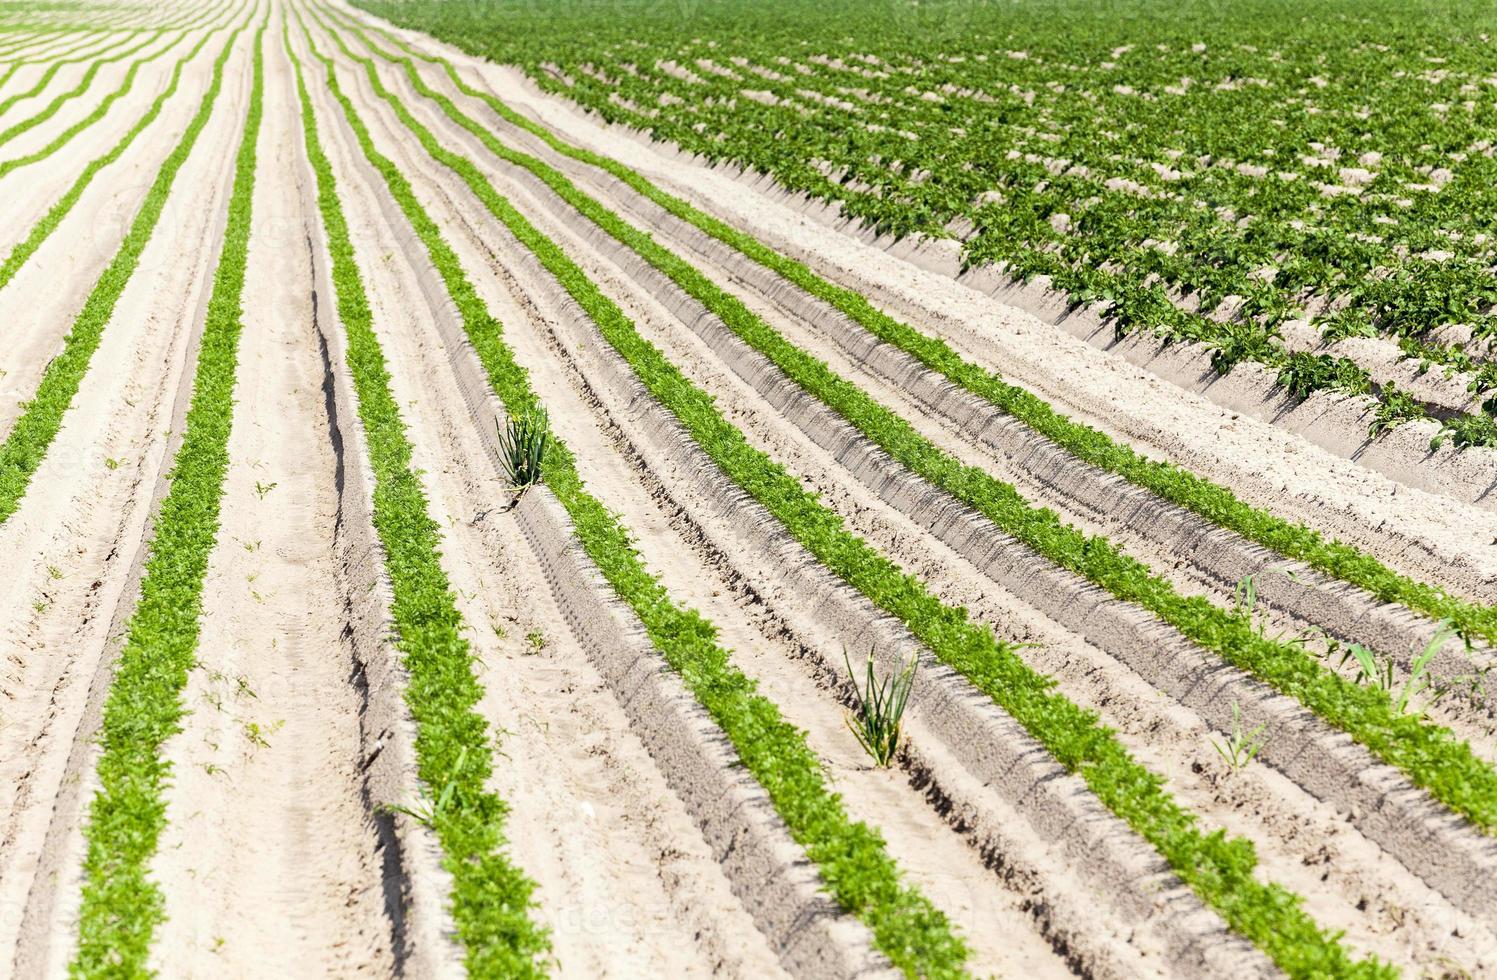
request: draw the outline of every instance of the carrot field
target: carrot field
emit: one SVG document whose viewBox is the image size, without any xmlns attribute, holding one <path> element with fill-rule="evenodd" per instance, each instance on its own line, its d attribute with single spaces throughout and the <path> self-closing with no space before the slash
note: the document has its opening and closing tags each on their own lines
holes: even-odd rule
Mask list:
<svg viewBox="0 0 1497 980">
<path fill-rule="evenodd" d="M 1253 0 L 934 0 L 629 0 L 178 0 L 173 3 L 0 2 L 0 599 L 0 977 L 1497 977 L 1497 301 L 1495 17 L 1482 4 Z"/>
</svg>

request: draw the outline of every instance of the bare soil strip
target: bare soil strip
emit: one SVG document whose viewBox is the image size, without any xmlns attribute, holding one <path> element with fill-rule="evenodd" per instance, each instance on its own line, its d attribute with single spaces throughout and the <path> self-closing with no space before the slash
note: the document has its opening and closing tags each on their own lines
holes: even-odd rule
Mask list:
<svg viewBox="0 0 1497 980">
<path fill-rule="evenodd" d="M 395 929 L 386 908 L 380 836 L 363 774 L 367 690 L 350 641 L 354 625 L 331 612 L 353 606 L 336 561 L 340 479 L 326 406 L 324 366 L 317 340 L 308 214 L 302 210 L 300 128 L 291 75 L 273 23 L 267 34 L 265 110 L 246 289 L 235 416 L 219 536 L 205 585 L 198 664 L 182 697 L 190 714 L 165 750 L 175 773 L 167 798 L 167 825 L 153 869 L 165 892 L 167 921 L 157 933 L 155 965 L 164 976 L 254 975 L 384 976 L 393 973 Z"/>
</svg>

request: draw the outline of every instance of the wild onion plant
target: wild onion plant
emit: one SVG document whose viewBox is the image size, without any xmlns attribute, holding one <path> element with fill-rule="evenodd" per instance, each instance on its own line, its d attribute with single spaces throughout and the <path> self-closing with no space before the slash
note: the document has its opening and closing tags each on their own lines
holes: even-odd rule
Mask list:
<svg viewBox="0 0 1497 980">
<path fill-rule="evenodd" d="M 918 661 L 913 657 L 895 672 L 879 681 L 876 677 L 871 649 L 866 665 L 866 677 L 861 686 L 844 647 L 844 661 L 857 694 L 858 706 L 856 712 L 848 712 L 846 720 L 848 726 L 864 749 L 879 767 L 888 767 L 897 753 L 901 735 L 901 720 L 912 689 Z"/>
<path fill-rule="evenodd" d="M 1235 700 L 1232 704 L 1233 725 L 1231 737 L 1223 744 L 1212 738 L 1211 743 L 1235 773 L 1239 771 L 1254 759 L 1266 742 L 1266 724 L 1261 725 L 1249 732 L 1244 730 L 1239 703 Z"/>
<path fill-rule="evenodd" d="M 1401 685 L 1397 682 L 1393 657 L 1385 657 L 1380 661 L 1372 651 L 1360 644 L 1352 643 L 1344 647 L 1337 666 L 1344 666 L 1349 662 L 1355 662 L 1357 669 L 1356 682 L 1374 686 L 1386 692 L 1393 700 L 1398 714 L 1410 712 L 1417 717 L 1448 694 L 1449 687 L 1430 674 L 1429 665 L 1434 656 L 1456 632 L 1445 620 L 1434 636 L 1410 664 L 1409 676 Z M 1327 652 L 1328 656 L 1336 651 L 1338 645 L 1333 645 Z M 1415 705 L 1417 698 L 1424 698 L 1423 703 Z"/>
<path fill-rule="evenodd" d="M 528 488 L 543 481 L 542 467 L 550 439 L 547 414 L 543 407 L 509 416 L 505 424 L 496 423 L 499 441 L 500 461 L 504 468 L 509 487 L 517 498 Z"/>
</svg>

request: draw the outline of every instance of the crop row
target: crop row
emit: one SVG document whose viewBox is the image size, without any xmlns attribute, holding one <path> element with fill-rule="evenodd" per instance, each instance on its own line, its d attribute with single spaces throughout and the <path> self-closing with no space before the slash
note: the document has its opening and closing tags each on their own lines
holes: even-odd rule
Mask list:
<svg viewBox="0 0 1497 980">
<path fill-rule="evenodd" d="M 731 662 L 731 654 L 718 641 L 716 628 L 704 615 L 672 598 L 632 545 L 633 534 L 606 505 L 584 487 L 567 444 L 555 438 L 545 462 L 545 481 L 572 519 L 581 543 L 619 597 L 634 611 L 666 661 L 728 736 L 745 766 L 765 788 L 795 839 L 802 845 L 843 907 L 866 922 L 889 958 L 914 973 L 942 977 L 958 970 L 966 951 L 941 914 L 920 894 L 904 884 L 876 831 L 850 819 L 824 778 L 825 766 L 807 745 L 804 738 Z M 329 83 L 364 151 L 425 247 L 460 316 L 497 396 L 513 415 L 544 408 L 502 336 L 502 326 L 491 316 L 442 234 L 393 163 L 379 154 L 351 102 L 341 93 L 330 59 L 325 59 Z M 549 244 L 531 229 L 530 243 Z M 422 144 L 436 146 L 428 132 Z"/>
<path fill-rule="evenodd" d="M 561 174 L 537 160 L 506 148 L 422 82 L 408 59 L 401 59 L 414 87 L 425 96 L 438 98 L 443 110 L 480 139 L 495 156 L 517 162 L 536 173 L 569 204 L 658 267 L 788 375 L 838 413 L 897 461 L 974 509 L 1038 553 L 1128 601 L 1138 603 L 1206 649 L 1277 687 L 1360 741 L 1482 828 L 1492 828 L 1495 772 L 1448 732 L 1397 710 L 1386 692 L 1356 684 L 1327 669 L 1297 644 L 1270 639 L 1234 611 L 1177 593 L 1166 580 L 1101 537 L 1088 537 L 1025 500 L 1012 488 L 978 469 L 958 463 L 856 387 L 797 349 L 730 295 L 581 192 Z M 1374 584 L 1381 581 L 1439 611 L 1459 611 L 1467 624 L 1488 618 L 1482 611 L 1387 571 L 1370 558 L 1341 545 L 1337 562 L 1320 561 L 1331 572 L 1345 567 Z M 1296 534 L 1281 522 L 1260 530 L 1258 536 L 1312 555 L 1319 536 L 1301 527 Z M 982 373 L 948 355 L 981 392 L 993 392 L 992 378 L 984 385 Z M 1239 504 L 1234 523 L 1251 528 L 1267 519 Z M 1179 495 L 1210 515 L 1213 500 L 1198 491 Z M 1070 442 L 1081 442 L 1085 433 L 1052 426 Z M 1038 417 L 1043 403 L 1029 396 L 1027 416 Z M 902 339 L 913 348 L 919 335 L 905 326 Z M 898 335 L 898 324 L 885 318 L 884 333 Z M 1210 487 L 1200 480 L 1183 487 Z"/>
<path fill-rule="evenodd" d="M 1469 216 L 1489 213 L 1493 147 L 1482 134 L 1495 112 L 1477 44 L 1467 44 L 1415 9 L 1348 9 L 1313 31 L 1287 35 L 1254 5 L 1237 9 L 1205 39 L 1172 9 L 1121 26 L 1072 8 L 1054 32 L 1007 8 L 945 5 L 963 26 L 932 50 L 919 32 L 878 30 L 887 16 L 847 15 L 838 5 L 780 4 L 774 18 L 704 7 L 695 33 L 649 13 L 593 17 L 544 3 L 493 15 L 469 7 L 374 2 L 366 8 L 448 38 L 472 53 L 523 65 L 543 87 L 706 157 L 750 166 L 886 232 L 964 237 L 964 263 L 1000 263 L 1021 279 L 1043 275 L 1075 303 L 1094 304 L 1124 331 L 1143 330 L 1208 345 L 1221 372 L 1245 360 L 1269 365 L 1295 397 L 1326 389 L 1377 397 L 1376 433 L 1429 413 L 1423 402 L 1346 356 L 1287 345 L 1280 328 L 1294 317 L 1312 318 L 1328 344 L 1347 337 L 1390 335 L 1408 356 L 1464 373 L 1477 393 L 1487 392 L 1493 373 L 1479 371 L 1493 323 L 1492 231 Z M 1483 414 L 1441 412 L 1443 435 L 1459 445 L 1493 445 L 1497 429 Z M 1334 39 L 1364 30 L 1385 43 L 1349 46 Z M 588 29 L 538 30 L 539 17 L 551 26 L 585 15 Z M 1455 327 L 1471 344 L 1440 342 Z"/>
<path fill-rule="evenodd" d="M 190 404 L 181 443 L 174 457 L 170 486 L 153 524 L 150 552 L 104 710 L 96 770 L 99 784 L 86 824 L 85 880 L 73 971 L 78 975 L 134 974 L 144 971 L 153 931 L 163 918 L 163 895 L 147 874 L 166 820 L 163 791 L 171 769 L 160 753 L 167 739 L 180 729 L 182 690 L 195 660 L 204 581 L 217 534 L 232 422 L 235 383 L 264 87 L 263 39 L 266 21 L 255 30 L 251 88 L 235 164 L 225 232 L 203 325 Z M 198 116 L 157 180 L 164 199 L 221 92 L 225 59 L 221 55 Z"/>
<path fill-rule="evenodd" d="M 907 579 L 903 587 L 894 586 L 902 576 L 862 542 L 842 529 L 836 517 L 807 498 L 782 469 L 747 448 L 740 434 L 702 404 L 703 393 L 696 391 L 627 325 L 629 320 L 557 251 L 548 265 L 650 387 L 696 435 L 710 455 L 746 489 L 779 516 L 813 553 L 903 620 L 944 657 L 954 660 L 969 673 L 980 672 L 976 662 L 961 657 L 961 643 L 981 649 L 981 634 L 992 644 L 992 635 L 972 628 L 972 636 L 958 631 L 957 642 L 939 643 L 939 632 L 966 618 L 961 612 L 942 605 L 918 587 L 911 596 Z M 370 80 L 431 153 L 468 181 L 476 196 L 515 231 L 515 214 L 468 163 L 435 145 L 434 138 L 403 112 L 398 101 L 385 91 L 370 68 Z M 601 224 L 608 225 L 608 215 L 595 204 L 579 208 Z M 631 246 L 645 253 L 653 251 L 644 236 L 623 234 Z M 484 143 L 506 160 L 518 157 L 489 138 Z M 986 686 L 997 696 L 1011 695 L 1012 688 L 995 683 Z M 529 225 L 520 225 L 516 235 L 523 240 L 539 234 Z M 690 269 L 677 259 L 672 271 L 684 278 L 691 278 Z M 407 72 L 424 96 L 434 94 L 420 84 L 407 60 Z M 460 119 L 454 106 L 438 98 L 438 103 L 453 119 Z M 469 120 L 468 129 L 483 140 L 487 134 Z M 1272 930 L 1259 930 L 1257 936 L 1272 944 Z M 670 265 L 663 252 L 656 250 L 652 259 Z M 1079 720 L 1073 716 L 1064 719 L 1063 728 L 1069 728 Z M 565 180 L 553 172 L 552 187 Z M 1238 922 L 1247 922 L 1252 916 L 1244 913 Z M 1263 904 L 1256 900 L 1243 904 L 1255 907 Z M 1083 760 L 1064 760 L 1080 767 Z M 569 202 L 578 207 L 579 199 L 574 195 Z M 1032 676 L 1032 687 L 1044 681 Z M 617 235 L 622 225 L 610 229 Z M 1294 940 L 1304 941 L 1302 932 Z"/>
<path fill-rule="evenodd" d="M 505 802 L 488 787 L 497 758 L 463 618 L 442 564 L 442 540 L 393 388 L 356 246 L 324 139 L 344 133 L 424 250 L 495 395 L 512 418 L 543 419 L 545 406 L 459 256 L 401 168 L 385 155 L 338 72 L 359 74 L 400 131 L 469 193 L 577 307 L 613 362 L 683 434 L 686 445 L 819 568 L 897 623 L 988 706 L 1002 709 L 1160 856 L 1201 901 L 1291 976 L 1392 976 L 1390 965 L 1354 951 L 1259 866 L 1251 841 L 1207 828 L 1096 714 L 1069 699 L 1013 645 L 873 544 L 772 454 L 757 448 L 706 389 L 647 338 L 603 284 L 486 175 L 496 167 L 588 223 L 614 249 L 772 368 L 777 381 L 836 420 L 869 459 L 972 513 L 993 536 L 1151 615 L 1196 648 L 1289 697 L 1364 746 L 1466 822 L 1452 833 L 1497 831 L 1497 771 L 1449 731 L 1394 702 L 1390 691 L 1330 671 L 1303 644 L 1270 636 L 1239 609 L 1186 593 L 1104 536 L 1085 534 L 980 466 L 968 465 L 784 333 L 687 258 L 591 194 L 561 168 L 516 146 L 462 105 L 477 103 L 563 158 L 609 174 L 667 213 L 835 310 L 870 334 L 1079 460 L 1322 574 L 1434 619 L 1448 619 L 1471 641 L 1497 640 L 1492 610 L 1390 569 L 1368 554 L 1238 500 L 1228 488 L 1114 442 L 798 262 L 663 190 L 624 165 L 572 145 L 464 80 L 453 65 L 380 32 L 392 51 L 340 10 L 312 3 L 283 12 L 283 50 L 294 77 L 300 123 L 362 435 L 374 478 L 372 521 L 392 594 L 393 641 L 405 665 L 419 776 L 438 804 L 422 820 L 440 845 L 452 882 L 450 909 L 473 976 L 542 976 L 554 967 L 531 881 L 508 851 Z M 163 899 L 147 873 L 165 820 L 166 740 L 179 729 L 226 470 L 264 91 L 266 16 L 254 31 L 251 85 L 186 421 L 104 713 L 96 795 L 85 829 L 85 880 L 74 973 L 85 976 L 145 973 Z M 620 517 L 583 483 L 572 449 L 553 436 L 542 475 L 610 589 L 637 617 L 657 652 L 722 732 L 840 907 L 867 926 L 879 951 L 909 976 L 965 976 L 969 951 L 961 933 L 897 866 L 877 828 L 849 817 L 827 767 L 772 698 L 758 692 L 708 618 L 666 590 Z M 248 21 L 231 29 L 199 105 L 0 451 L 0 524 L 15 512 L 81 386 L 108 322 L 159 222 L 175 180 L 220 100 L 227 63 Z M 211 34 L 204 32 L 145 115 L 74 183 L 0 267 L 0 289 L 58 226 L 93 178 L 152 123 Z M 926 63 L 888 72 L 889 60 L 859 62 L 903 84 L 881 101 L 885 129 L 907 118 L 929 131 L 933 101 L 904 91 Z M 875 195 L 902 221 L 911 207 L 941 227 L 906 169 L 878 164 L 901 180 Z M 96 111 L 24 162 L 44 159 L 128 91 L 140 66 L 183 40 L 138 61 Z M 724 76 L 718 52 L 696 70 L 658 72 L 674 88 Z M 419 118 L 417 107 L 481 146 L 486 156 L 465 156 Z M 435 89 L 416 62 L 429 62 L 468 103 Z M 323 84 L 341 123 L 315 109 L 312 92 Z M 572 64 L 569 92 L 597 74 Z M 324 70 L 320 79 L 304 75 L 302 51 Z M 788 62 L 759 58 L 766 72 L 795 71 Z M 162 31 L 110 60 L 122 60 L 162 37 Z M 600 60 L 611 77 L 643 76 Z M 785 118 L 822 103 L 803 96 Z M 707 100 L 736 118 L 737 104 Z M 1062 255 L 1054 240 L 1034 254 Z M 85 91 L 101 61 L 69 96 Z"/>
<path fill-rule="evenodd" d="M 14 513 L 73 400 L 115 307 L 159 221 L 175 178 L 207 121 L 222 83 L 223 67 L 241 30 L 242 24 L 231 32 L 215 61 L 213 77 L 183 135 L 154 178 L 117 251 L 87 297 L 58 355 L 49 363 L 34 394 L 0 446 L 0 524 Z M 155 119 L 176 88 L 185 67 L 212 35 L 206 34 L 175 67 L 170 82 L 149 109 L 110 151 L 90 162 L 71 187 L 0 264 L 0 289 L 8 283 L 24 263 L 60 224 L 96 174 L 120 156 L 130 144 Z"/>
<path fill-rule="evenodd" d="M 392 610 L 396 639 L 411 680 L 406 699 L 418 728 L 416 747 L 420 778 L 447 802 L 432 812 L 431 829 L 441 844 L 453 880 L 452 913 L 466 950 L 469 972 L 478 976 L 525 977 L 541 973 L 550 941 L 531 916 L 533 884 L 504 853 L 505 803 L 485 787 L 494 764 L 488 723 L 475 709 L 481 692 L 454 595 L 439 560 L 439 528 L 429 515 L 425 491 L 411 465 L 412 449 L 394 396 L 329 159 L 325 154 L 302 68 L 293 49 L 289 20 L 283 26 L 283 43 L 295 72 L 307 157 L 316 179 L 317 203 L 331 258 L 337 313 L 347 340 L 347 366 L 351 374 L 375 482 L 373 522 L 384 549 L 384 562 L 393 592 Z"/>
</svg>

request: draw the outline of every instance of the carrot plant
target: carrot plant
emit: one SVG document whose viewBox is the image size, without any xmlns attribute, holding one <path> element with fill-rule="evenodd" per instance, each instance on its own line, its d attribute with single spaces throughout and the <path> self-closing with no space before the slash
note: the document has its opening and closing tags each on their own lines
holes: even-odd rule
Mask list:
<svg viewBox="0 0 1497 980">
<path fill-rule="evenodd" d="M 263 21 L 255 33 L 251 89 L 236 160 L 224 244 L 214 273 L 183 437 L 173 462 L 170 486 L 155 520 L 138 601 L 129 619 L 99 731 L 101 752 L 96 768 L 99 785 L 85 824 L 84 882 L 71 975 L 78 977 L 144 976 L 154 929 L 164 918 L 164 896 L 148 874 L 166 818 L 163 793 L 171 768 L 160 752 L 167 739 L 180 729 L 181 696 L 197 647 L 203 585 L 216 537 L 230 437 L 259 133 L 263 108 Z M 194 119 L 150 192 L 163 198 L 212 109 L 222 85 L 227 46 L 215 63 L 213 79 Z M 131 234 L 148 234 L 154 215 L 143 224 Z"/>
<path fill-rule="evenodd" d="M 444 864 L 453 875 L 451 909 L 471 977 L 514 979 L 545 976 L 551 961 L 549 934 L 533 917 L 535 885 L 507 855 L 504 827 L 508 806 L 487 787 L 494 765 L 487 721 L 476 709 L 482 693 L 459 611 L 439 555 L 440 534 L 418 476 L 411 468 L 412 447 L 391 388 L 386 363 L 373 327 L 373 317 L 330 162 L 327 158 L 300 62 L 293 50 L 288 20 L 282 38 L 295 75 L 306 153 L 317 184 L 317 204 L 330 251 L 337 313 L 347 339 L 346 355 L 375 482 L 373 522 L 385 552 L 385 568 L 392 586 L 395 639 L 410 677 L 405 699 L 417 726 L 416 753 L 420 778 L 427 787 L 438 787 L 438 805 L 423 813 L 444 854 Z"/>
<path fill-rule="evenodd" d="M 602 338 L 722 471 L 772 514 L 812 555 L 883 610 L 901 620 L 933 653 L 1007 710 L 1068 769 L 1081 775 L 1103 803 L 1157 848 L 1182 879 L 1229 922 L 1293 976 L 1392 976 L 1391 968 L 1375 959 L 1358 959 L 1303 911 L 1300 898 L 1277 884 L 1264 884 L 1254 877 L 1256 858 L 1250 841 L 1201 831 L 1194 816 L 1171 797 L 1159 776 L 1136 762 L 1095 716 L 1054 691 L 1052 681 L 1032 669 L 989 629 L 973 623 L 967 609 L 944 603 L 919 579 L 910 575 L 853 533 L 778 463 L 750 445 L 742 433 L 719 413 L 712 400 L 639 333 L 632 322 L 565 252 L 505 199 L 469 160 L 445 148 L 381 82 L 371 60 L 357 56 L 334 34 L 343 52 L 363 64 L 371 87 L 432 157 L 458 174 L 478 199 L 532 253 L 596 324 Z M 366 149 L 365 153 L 410 202 L 402 205 L 431 251 L 441 253 L 440 232 L 417 208 L 405 180 L 388 160 Z M 343 97 L 350 122 L 357 115 Z M 338 91 L 328 62 L 330 85 Z"/>
<path fill-rule="evenodd" d="M 906 883 L 876 829 L 851 818 L 827 780 L 825 763 L 808 747 L 804 733 L 786 721 L 773 702 L 757 692 L 755 683 L 733 665 L 713 623 L 695 609 L 678 602 L 648 568 L 627 526 L 581 482 L 571 450 L 563 441 L 553 438 L 544 462 L 545 483 L 566 510 L 582 546 L 616 594 L 637 614 L 652 642 L 728 738 L 747 770 L 764 788 L 791 835 L 806 851 L 834 899 L 871 928 L 879 948 L 909 976 L 962 977 L 969 950 L 946 918 L 920 891 Z M 503 325 L 491 316 L 457 257 L 399 169 L 378 151 L 357 111 L 340 87 L 330 59 L 321 54 L 328 83 L 365 155 L 408 220 L 450 296 L 496 394 L 512 414 L 543 407 L 524 370 L 503 338 Z"/>
</svg>

